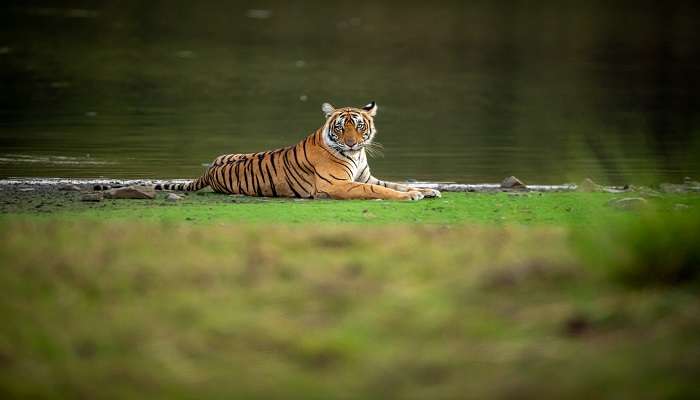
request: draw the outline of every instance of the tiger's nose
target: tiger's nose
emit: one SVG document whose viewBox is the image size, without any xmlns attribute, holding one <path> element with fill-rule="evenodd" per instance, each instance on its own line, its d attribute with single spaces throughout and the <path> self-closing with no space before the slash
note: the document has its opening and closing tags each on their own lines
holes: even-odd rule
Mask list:
<svg viewBox="0 0 700 400">
<path fill-rule="evenodd" d="M 357 142 L 356 140 L 352 138 L 349 138 L 345 140 L 346 145 L 350 147 L 351 147 L 358 143 Z"/>
</svg>

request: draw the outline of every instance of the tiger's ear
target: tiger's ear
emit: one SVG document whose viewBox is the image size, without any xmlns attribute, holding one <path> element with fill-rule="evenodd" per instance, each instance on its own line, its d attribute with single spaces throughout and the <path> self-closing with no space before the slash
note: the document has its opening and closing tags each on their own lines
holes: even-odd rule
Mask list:
<svg viewBox="0 0 700 400">
<path fill-rule="evenodd" d="M 376 115 L 378 107 L 374 101 L 371 101 L 371 102 L 363 107 L 363 110 L 367 111 L 370 115 L 370 116 L 374 117 Z"/>
<path fill-rule="evenodd" d="M 326 102 L 327 103 L 323 103 L 321 109 L 325 116 L 328 117 L 335 111 L 335 109 L 331 104 Z"/>
</svg>

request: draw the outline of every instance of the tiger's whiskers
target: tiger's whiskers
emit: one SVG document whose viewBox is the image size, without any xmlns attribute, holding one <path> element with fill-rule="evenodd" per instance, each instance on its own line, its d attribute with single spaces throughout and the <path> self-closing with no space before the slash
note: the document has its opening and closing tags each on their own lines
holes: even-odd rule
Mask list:
<svg viewBox="0 0 700 400">
<path fill-rule="evenodd" d="M 383 157 L 385 155 L 384 154 L 382 150 L 384 147 L 381 143 L 374 141 L 364 147 L 368 155 L 373 158 L 379 157 Z"/>
</svg>

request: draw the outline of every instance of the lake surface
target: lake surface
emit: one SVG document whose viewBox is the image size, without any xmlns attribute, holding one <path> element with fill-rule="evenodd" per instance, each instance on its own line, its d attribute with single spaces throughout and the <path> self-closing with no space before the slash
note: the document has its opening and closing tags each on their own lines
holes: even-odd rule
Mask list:
<svg viewBox="0 0 700 400">
<path fill-rule="evenodd" d="M 576 182 L 588 176 L 603 183 L 649 183 L 700 176 L 700 31 L 692 2 L 656 6 L 656 2 L 535 2 L 404 2 L 400 5 L 376 2 L 305 2 L 301 6 L 277 1 L 251 2 L 88 2 L 86 8 L 54 3 L 8 2 L 0 12 L 0 176 L 40 177 L 185 178 L 200 175 L 205 164 L 219 154 L 270 149 L 295 143 L 322 125 L 321 103 L 360 106 L 374 99 L 379 105 L 377 140 L 384 145 L 384 156 L 370 161 L 376 175 L 384 178 L 466 182 L 495 182 L 510 174 L 532 183 Z"/>
</svg>

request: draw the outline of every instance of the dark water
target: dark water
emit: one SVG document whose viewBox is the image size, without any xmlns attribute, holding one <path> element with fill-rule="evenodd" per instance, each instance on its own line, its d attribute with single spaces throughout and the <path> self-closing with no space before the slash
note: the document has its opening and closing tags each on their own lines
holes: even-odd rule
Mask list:
<svg viewBox="0 0 700 400">
<path fill-rule="evenodd" d="M 184 178 L 199 175 L 202 165 L 221 153 L 258 151 L 294 143 L 322 124 L 321 102 L 358 106 L 375 99 L 380 107 L 377 124 L 385 155 L 370 162 L 378 177 L 490 183 L 513 173 L 527 182 L 556 183 L 590 177 L 606 183 L 649 182 L 700 175 L 700 57 L 698 15 L 691 2 L 537 2 L 304 2 L 296 5 L 275 1 L 247 2 L 117 1 L 111 2 L 6 2 L 0 13 L 0 177 L 21 176 Z"/>
</svg>

